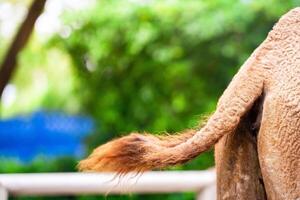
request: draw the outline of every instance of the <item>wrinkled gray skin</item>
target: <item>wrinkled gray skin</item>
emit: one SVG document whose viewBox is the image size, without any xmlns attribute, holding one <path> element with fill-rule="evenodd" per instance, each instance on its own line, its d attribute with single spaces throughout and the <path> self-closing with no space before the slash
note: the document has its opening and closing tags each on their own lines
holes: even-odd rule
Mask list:
<svg viewBox="0 0 300 200">
<path fill-rule="evenodd" d="M 251 99 L 257 99 L 256 106 L 252 106 L 252 110 L 249 110 L 247 115 L 239 121 L 239 124 L 232 134 L 225 135 L 218 143 L 215 147 L 216 155 L 218 194 L 218 199 L 266 199 L 265 192 L 268 199 L 275 200 L 300 199 L 300 78 L 300 8 L 297 8 L 284 15 L 269 34 L 267 38 L 253 54 L 241 69 L 220 100 L 219 105 L 224 104 L 233 107 L 232 112 L 243 109 L 244 102 L 248 102 Z M 233 98 L 231 93 L 234 89 L 237 97 Z M 229 117 L 236 114 L 229 114 Z"/>
</svg>

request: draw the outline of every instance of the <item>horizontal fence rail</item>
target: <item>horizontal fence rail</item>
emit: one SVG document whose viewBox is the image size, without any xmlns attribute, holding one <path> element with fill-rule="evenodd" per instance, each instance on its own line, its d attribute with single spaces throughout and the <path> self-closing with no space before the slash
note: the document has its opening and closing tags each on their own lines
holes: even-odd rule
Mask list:
<svg viewBox="0 0 300 200">
<path fill-rule="evenodd" d="M 129 174 L 125 176 L 119 177 L 111 173 L 45 173 L 23 174 L 0 174 L 0 200 L 6 200 L 9 195 L 20 196 L 25 195 L 29 196 L 70 195 L 97 194 L 114 194 L 137 193 L 174 193 L 190 191 L 197 192 L 197 199 L 215 199 L 215 174 L 214 170 L 208 170 L 204 171 L 171 171 L 147 172 L 142 174 Z"/>
</svg>

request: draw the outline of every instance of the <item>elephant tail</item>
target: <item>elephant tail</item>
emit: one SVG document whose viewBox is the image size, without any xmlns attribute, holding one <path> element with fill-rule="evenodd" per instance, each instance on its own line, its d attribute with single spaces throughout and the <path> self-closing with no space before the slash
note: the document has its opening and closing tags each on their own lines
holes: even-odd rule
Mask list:
<svg viewBox="0 0 300 200">
<path fill-rule="evenodd" d="M 163 149 L 173 148 L 180 144 L 185 142 L 196 134 L 196 130 L 190 129 L 179 134 L 165 135 L 154 136 L 154 135 L 143 133 L 145 134 L 131 133 L 130 135 L 119 138 L 111 141 L 95 149 L 89 157 L 84 160 L 80 161 L 78 167 L 80 171 L 115 171 L 120 173 L 124 173 L 132 171 L 138 172 L 142 172 L 150 169 L 162 167 L 162 163 L 164 162 L 165 158 L 161 157 L 159 152 Z"/>
<path fill-rule="evenodd" d="M 256 99 L 263 93 L 263 74 L 254 66 L 256 58 L 256 54 L 254 53 L 235 76 L 232 81 L 224 92 L 220 99 L 216 110 L 201 129 L 197 130 L 187 130 L 181 134 L 165 136 L 161 137 L 148 134 L 140 134 L 134 133 L 111 141 L 95 149 L 89 157 L 79 163 L 78 167 L 80 171 L 114 171 L 123 174 L 132 171 L 141 172 L 153 169 L 163 168 L 169 166 L 182 164 L 192 159 L 201 153 L 207 150 L 217 142 L 221 137 L 234 131 L 241 119 L 251 108 Z"/>
</svg>

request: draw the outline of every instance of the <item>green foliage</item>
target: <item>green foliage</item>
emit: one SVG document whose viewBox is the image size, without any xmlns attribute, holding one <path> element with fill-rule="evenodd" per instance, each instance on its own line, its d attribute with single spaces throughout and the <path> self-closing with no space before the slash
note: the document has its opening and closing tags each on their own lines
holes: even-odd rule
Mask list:
<svg viewBox="0 0 300 200">
<path fill-rule="evenodd" d="M 38 200 L 88 200 L 141 200 L 139 199 L 146 200 L 162 199 L 167 200 L 191 200 L 195 199 L 195 194 L 193 193 L 181 193 L 179 194 L 174 194 L 170 195 L 166 194 L 143 195 L 134 195 L 136 194 L 128 195 L 118 195 L 98 196 L 92 195 L 86 196 L 65 196 L 45 197 L 34 197 L 34 198 L 30 196 L 26 197 L 10 197 L 11 200 L 33 200 L 31 199 Z"/>
<path fill-rule="evenodd" d="M 34 34 L 26 48 L 21 53 L 18 60 L 18 67 L 13 79 L 12 82 L 16 90 L 15 99 L 8 105 L 0 104 L 1 117 L 8 117 L 20 114 L 29 113 L 41 108 L 46 109 L 59 109 L 70 113 L 74 113 L 78 112 L 78 105 L 80 102 L 76 100 L 76 95 L 73 94 L 74 85 L 73 80 L 76 78 L 72 75 L 72 71 L 70 65 L 70 61 L 66 55 L 59 48 L 51 48 L 39 40 Z"/>
<path fill-rule="evenodd" d="M 36 173 L 43 172 L 66 172 L 75 171 L 75 167 L 77 163 L 77 162 L 74 158 L 68 157 L 62 157 L 54 160 L 52 159 L 41 157 L 36 158 L 31 164 L 25 164 L 16 160 L 10 160 L 2 158 L 0 159 L 1 165 L 0 169 L 0 173 L 27 173 L 38 172 Z"/>
</svg>

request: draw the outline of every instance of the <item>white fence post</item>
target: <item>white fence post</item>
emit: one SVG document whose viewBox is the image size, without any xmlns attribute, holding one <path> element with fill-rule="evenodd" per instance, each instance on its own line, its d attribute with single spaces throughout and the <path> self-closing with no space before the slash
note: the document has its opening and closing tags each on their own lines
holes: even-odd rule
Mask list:
<svg viewBox="0 0 300 200">
<path fill-rule="evenodd" d="M 133 173 L 123 177 L 119 180 L 116 174 L 110 173 L 47 173 L 25 174 L 0 174 L 0 200 L 8 200 L 8 195 L 21 196 L 23 195 L 38 196 L 42 195 L 47 196 L 64 195 L 97 194 L 113 194 L 136 193 L 167 193 L 193 191 L 198 191 L 197 199 L 213 200 L 213 195 L 207 195 L 214 190 L 210 189 L 210 185 L 215 184 L 215 173 L 212 169 L 205 171 L 183 171 L 161 172 L 157 171 L 153 172 L 145 172 L 141 177 Z M 198 194 L 203 193 L 203 195 Z"/>
<path fill-rule="evenodd" d="M 6 189 L 2 186 L 0 184 L 0 200 L 8 200 L 8 193 Z"/>
<path fill-rule="evenodd" d="M 210 184 L 212 185 L 207 186 L 202 189 L 197 193 L 196 200 L 216 200 L 216 185 L 214 184 Z"/>
</svg>

